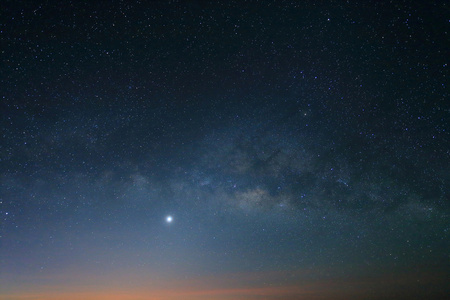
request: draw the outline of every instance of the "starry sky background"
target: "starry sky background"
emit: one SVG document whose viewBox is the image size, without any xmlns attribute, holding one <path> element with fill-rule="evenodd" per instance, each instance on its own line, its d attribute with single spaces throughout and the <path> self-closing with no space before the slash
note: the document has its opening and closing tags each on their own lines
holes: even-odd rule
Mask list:
<svg viewBox="0 0 450 300">
<path fill-rule="evenodd" d="M 450 6 L 444 1 L 56 1 L 1 1 L 0 12 L 1 65 L 0 72 L 1 109 L 0 184 L 0 300 L 39 299 L 367 299 L 441 299 L 450 294 L 449 219 L 450 203 L 449 100 Z M 170 214 L 174 222 L 165 222 Z"/>
</svg>

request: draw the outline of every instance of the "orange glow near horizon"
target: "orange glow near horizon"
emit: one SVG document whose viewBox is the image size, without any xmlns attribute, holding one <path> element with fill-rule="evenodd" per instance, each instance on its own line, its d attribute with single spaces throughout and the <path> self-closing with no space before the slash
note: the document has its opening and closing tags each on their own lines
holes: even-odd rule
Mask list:
<svg viewBox="0 0 450 300">
<path fill-rule="evenodd" d="M 176 290 L 172 291 L 168 290 L 155 291 L 121 292 L 91 292 L 53 293 L 21 294 L 0 296 L 0 299 L 17 300 L 58 300 L 62 299 L 69 300 L 142 300 L 168 300 L 183 299 L 187 300 L 196 299 L 219 299 L 223 300 L 228 299 L 264 299 L 283 296 L 285 300 L 294 297 L 297 299 L 302 299 L 302 294 L 307 297 L 307 293 L 303 293 L 298 287 L 264 287 L 262 288 L 222 289 L 200 290 Z"/>
<path fill-rule="evenodd" d="M 184 300 L 205 299 L 211 300 L 278 299 L 311 299 L 315 300 L 377 298 L 377 296 L 390 296 L 395 295 L 399 287 L 408 287 L 408 292 L 413 296 L 415 291 L 421 287 L 416 284 L 419 277 L 421 284 L 428 284 L 439 282 L 442 274 L 406 273 L 386 274 L 368 278 L 313 279 L 308 271 L 300 272 L 295 272 L 296 282 L 288 282 L 283 280 L 283 272 L 274 271 L 272 272 L 237 273 L 215 276 L 205 276 L 188 279 L 174 280 L 146 280 L 138 274 L 129 277 L 117 274 L 109 278 L 102 284 L 94 284 L 92 278 L 85 278 L 92 284 L 81 284 L 63 285 L 55 284 L 27 286 L 19 283 L 8 292 L 0 291 L 0 300 L 175 300 L 180 299 Z"/>
<path fill-rule="evenodd" d="M 22 287 L 22 292 L 12 292 L 8 294 L 0 294 L 0 300 L 104 300 L 171 300 L 180 299 L 187 300 L 200 299 L 233 300 L 248 299 L 278 299 L 282 297 L 286 299 L 321 299 L 314 296 L 319 290 L 324 288 L 309 284 L 292 284 L 284 285 L 275 283 L 281 276 L 279 272 L 261 272 L 259 273 L 240 273 L 217 276 L 209 276 L 193 278 L 188 280 L 173 280 L 147 281 L 136 274 L 124 280 L 122 276 L 112 279 L 109 284 L 102 284 L 97 286 L 80 284 L 73 286 L 50 285 L 44 286 L 28 287 L 25 291 Z M 127 286 L 127 282 L 132 282 L 134 287 Z M 270 286 L 262 282 L 271 282 Z"/>
</svg>

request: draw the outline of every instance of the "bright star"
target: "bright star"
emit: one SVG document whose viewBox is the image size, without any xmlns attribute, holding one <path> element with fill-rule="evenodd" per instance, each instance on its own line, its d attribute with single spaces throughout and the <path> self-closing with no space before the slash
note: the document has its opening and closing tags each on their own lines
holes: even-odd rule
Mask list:
<svg viewBox="0 0 450 300">
<path fill-rule="evenodd" d="M 166 218 L 166 222 L 169 223 L 171 223 L 173 220 L 172 216 L 167 216 Z"/>
</svg>

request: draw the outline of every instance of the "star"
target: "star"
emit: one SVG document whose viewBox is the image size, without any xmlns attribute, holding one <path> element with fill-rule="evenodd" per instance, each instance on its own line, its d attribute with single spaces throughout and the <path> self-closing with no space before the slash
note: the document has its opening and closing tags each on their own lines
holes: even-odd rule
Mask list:
<svg viewBox="0 0 450 300">
<path fill-rule="evenodd" d="M 169 215 L 169 216 L 166 217 L 166 222 L 168 223 L 172 223 L 173 219 L 173 217 Z"/>
</svg>

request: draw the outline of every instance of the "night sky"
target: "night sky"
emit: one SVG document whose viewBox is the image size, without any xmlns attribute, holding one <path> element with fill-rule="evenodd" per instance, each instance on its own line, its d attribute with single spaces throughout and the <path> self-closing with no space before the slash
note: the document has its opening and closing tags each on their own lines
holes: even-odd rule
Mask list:
<svg viewBox="0 0 450 300">
<path fill-rule="evenodd" d="M 0 8 L 1 64 L 0 68 L 1 118 L 0 169 L 0 300 L 32 300 L 307 299 L 443 299 L 450 294 L 450 103 L 449 99 L 450 5 L 445 1 L 366 1 L 41 1 L 1 1 Z"/>
</svg>

